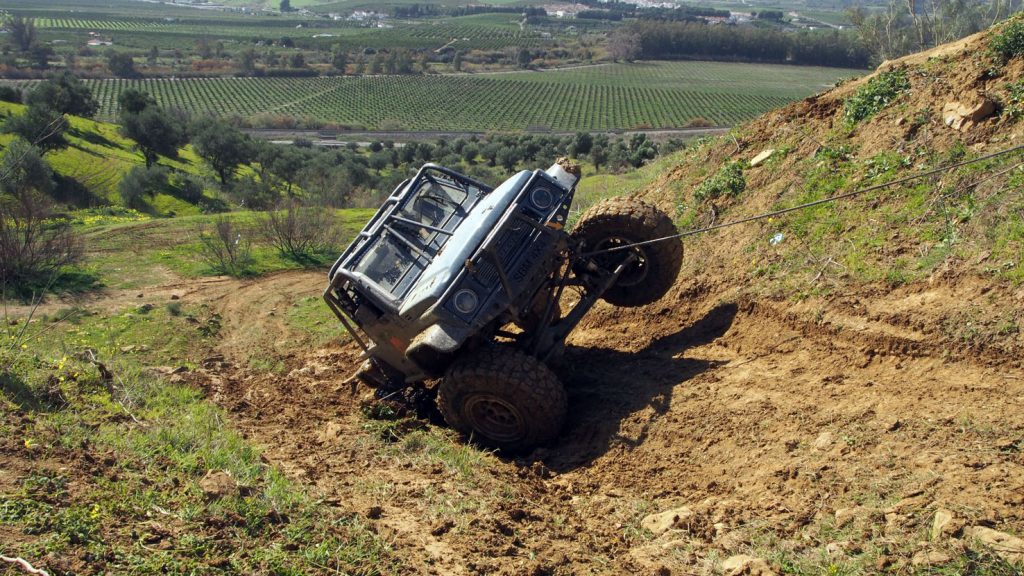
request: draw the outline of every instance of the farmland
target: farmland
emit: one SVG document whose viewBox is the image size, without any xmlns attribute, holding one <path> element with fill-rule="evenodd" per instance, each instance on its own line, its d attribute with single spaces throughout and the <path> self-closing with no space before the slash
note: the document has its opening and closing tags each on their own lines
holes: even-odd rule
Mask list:
<svg viewBox="0 0 1024 576">
<path fill-rule="evenodd" d="M 856 74 L 851 70 L 697 62 L 597 66 L 566 71 L 502 74 L 294 78 L 258 78 L 87 80 L 101 104 L 100 117 L 115 118 L 117 94 L 130 87 L 149 91 L 161 105 L 181 108 L 191 112 L 254 117 L 260 114 L 312 119 L 324 124 L 381 129 L 511 131 L 530 127 L 563 131 L 685 127 L 698 117 L 719 125 L 731 125 L 788 102 L 822 90 L 839 79 Z"/>
</svg>

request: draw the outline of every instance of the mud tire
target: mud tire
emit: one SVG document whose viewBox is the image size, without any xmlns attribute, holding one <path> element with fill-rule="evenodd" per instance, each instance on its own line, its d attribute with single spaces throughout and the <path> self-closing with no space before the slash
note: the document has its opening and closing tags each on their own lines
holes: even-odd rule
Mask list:
<svg viewBox="0 0 1024 576">
<path fill-rule="evenodd" d="M 449 425 L 480 444 L 511 452 L 521 452 L 551 440 L 559 434 L 567 409 L 567 397 L 564 388 L 554 373 L 540 361 L 511 347 L 494 345 L 477 350 L 456 361 L 449 369 L 439 387 L 437 401 L 440 412 Z"/>
<path fill-rule="evenodd" d="M 612 198 L 596 204 L 585 212 L 571 233 L 574 239 L 583 241 L 583 252 L 599 250 L 617 245 L 630 244 L 675 235 L 677 231 L 670 217 L 648 203 L 628 198 Z M 624 272 L 617 282 L 602 295 L 602 299 L 614 305 L 624 307 L 635 307 L 652 303 L 663 297 L 674 283 L 682 264 L 683 246 L 680 239 L 673 239 L 633 248 L 641 259 Z M 595 255 L 594 260 L 604 268 L 613 268 L 622 261 L 616 253 L 611 253 L 603 257 Z"/>
</svg>

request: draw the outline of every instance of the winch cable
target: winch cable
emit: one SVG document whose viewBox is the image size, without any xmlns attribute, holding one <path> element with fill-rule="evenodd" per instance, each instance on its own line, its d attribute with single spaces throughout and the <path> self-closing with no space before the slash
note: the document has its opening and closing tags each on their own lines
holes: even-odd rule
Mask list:
<svg viewBox="0 0 1024 576">
<path fill-rule="evenodd" d="M 986 155 L 933 169 L 902 178 L 806 203 L 791 207 L 748 217 L 737 220 L 686 231 L 677 234 L 580 254 L 577 258 L 583 259 L 598 255 L 615 252 L 674 239 L 681 238 L 770 218 L 857 196 L 869 192 L 887 188 L 928 177 L 962 167 L 1018 152 L 1024 149 L 1023 144 Z M 972 187 L 988 179 L 984 178 L 970 185 Z"/>
</svg>

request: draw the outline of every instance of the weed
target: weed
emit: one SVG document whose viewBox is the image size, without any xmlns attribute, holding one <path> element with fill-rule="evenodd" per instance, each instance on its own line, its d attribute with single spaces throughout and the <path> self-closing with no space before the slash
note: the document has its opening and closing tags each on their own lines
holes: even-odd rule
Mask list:
<svg viewBox="0 0 1024 576">
<path fill-rule="evenodd" d="M 176 301 L 166 303 L 166 308 L 168 312 L 171 316 L 180 316 L 182 313 L 182 307 L 181 303 Z"/>
<path fill-rule="evenodd" d="M 1015 82 L 1005 84 L 1004 87 L 1007 91 L 1007 99 L 1003 106 L 1003 112 L 1005 116 L 1014 121 L 1019 120 L 1024 114 L 1024 81 L 1019 80 Z"/>
<path fill-rule="evenodd" d="M 844 118 L 847 125 L 852 126 L 873 116 L 886 107 L 909 89 L 910 85 L 906 73 L 901 70 L 881 72 L 870 80 L 853 95 L 846 100 L 844 107 Z"/>
<path fill-rule="evenodd" d="M 701 183 L 694 191 L 694 200 L 700 202 L 716 199 L 723 196 L 736 197 L 746 189 L 746 183 L 743 173 L 745 162 L 741 161 L 733 161 L 724 165 L 712 176 Z"/>
<path fill-rule="evenodd" d="M 1018 18 L 1014 18 L 1004 24 L 999 31 L 991 37 L 989 47 L 994 56 L 1003 62 L 1005 62 L 1015 57 L 1024 55 L 1024 20 Z"/>
</svg>

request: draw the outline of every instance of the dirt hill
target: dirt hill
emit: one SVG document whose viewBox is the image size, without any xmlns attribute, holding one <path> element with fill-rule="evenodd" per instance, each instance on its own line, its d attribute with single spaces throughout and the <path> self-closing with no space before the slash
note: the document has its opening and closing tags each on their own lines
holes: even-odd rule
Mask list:
<svg viewBox="0 0 1024 576">
<path fill-rule="evenodd" d="M 556 370 L 570 390 L 570 416 L 558 442 L 521 460 L 449 455 L 442 465 L 421 455 L 455 448 L 425 447 L 415 424 L 382 424 L 357 413 L 361 401 L 337 382 L 354 364 L 355 350 L 325 350 L 289 357 L 287 380 L 231 368 L 198 379 L 287 470 L 350 509 L 360 511 L 417 574 L 821 573 L 838 574 L 935 571 L 1012 574 L 1020 569 L 977 540 L 1024 530 L 1024 370 L 1020 369 L 1023 242 L 1020 155 L 971 166 L 848 201 L 697 237 L 687 243 L 687 259 L 676 289 L 658 304 L 630 311 L 601 305 L 571 338 L 571 346 Z M 677 215 L 686 227 L 736 219 L 1013 147 L 1024 127 L 1015 120 L 1022 59 L 1000 64 L 989 52 L 995 31 L 881 66 L 875 74 L 774 112 L 681 156 L 678 166 L 638 195 Z M 389 447 L 358 439 L 383 428 Z M 767 149 L 775 152 L 752 168 L 748 162 Z"/>
</svg>

